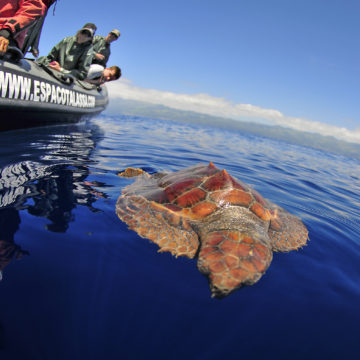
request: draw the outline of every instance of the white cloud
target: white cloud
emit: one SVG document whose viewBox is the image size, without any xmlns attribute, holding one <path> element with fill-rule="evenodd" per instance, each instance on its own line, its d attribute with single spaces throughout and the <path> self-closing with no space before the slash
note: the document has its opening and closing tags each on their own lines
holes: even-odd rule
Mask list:
<svg viewBox="0 0 360 360">
<path fill-rule="evenodd" d="M 277 110 L 263 108 L 249 104 L 235 104 L 225 99 L 201 93 L 192 95 L 186 94 L 180 94 L 152 89 L 147 89 L 136 86 L 130 81 L 126 79 L 107 84 L 111 99 L 121 98 L 127 100 L 132 100 L 161 105 L 180 110 L 196 112 L 239 120 L 248 120 L 250 117 L 256 121 L 260 121 L 291 128 L 297 130 L 320 134 L 326 136 L 331 136 L 349 142 L 360 143 L 360 128 L 354 130 L 300 118 L 286 116 Z"/>
</svg>

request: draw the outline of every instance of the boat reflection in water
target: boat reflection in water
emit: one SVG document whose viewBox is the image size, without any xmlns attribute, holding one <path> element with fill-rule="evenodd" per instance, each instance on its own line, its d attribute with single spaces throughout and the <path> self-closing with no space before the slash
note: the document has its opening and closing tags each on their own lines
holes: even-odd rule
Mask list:
<svg viewBox="0 0 360 360">
<path fill-rule="evenodd" d="M 20 246 L 14 243 L 14 233 L 18 230 L 20 222 L 20 218 L 19 213 L 15 208 L 6 208 L 0 210 L 0 232 L 1 236 L 0 241 L 0 280 L 2 280 L 2 270 L 10 263 L 13 258 L 19 259 L 26 255 L 30 254 L 26 251 L 22 250 Z"/>
<path fill-rule="evenodd" d="M 106 194 L 95 189 L 95 187 L 107 187 L 103 183 L 87 181 L 87 177 L 91 172 L 91 166 L 95 164 L 89 160 L 91 153 L 95 148 L 98 141 L 103 138 L 99 128 L 93 125 L 79 124 L 81 125 L 60 126 L 7 133 L 2 141 L 3 145 L 0 151 L 6 155 L 1 157 L 0 168 L 0 275 L 2 279 L 2 271 L 14 258 L 18 259 L 29 253 L 14 242 L 14 236 L 21 224 L 20 211 L 27 211 L 30 215 L 47 218 L 50 222 L 45 226 L 48 231 L 66 233 L 70 222 L 74 220 L 73 209 L 78 205 L 86 206 L 93 212 L 102 211 L 92 206 L 99 197 L 107 198 Z M 30 158 L 24 161 L 5 164 L 11 159 L 25 158 Z"/>
</svg>

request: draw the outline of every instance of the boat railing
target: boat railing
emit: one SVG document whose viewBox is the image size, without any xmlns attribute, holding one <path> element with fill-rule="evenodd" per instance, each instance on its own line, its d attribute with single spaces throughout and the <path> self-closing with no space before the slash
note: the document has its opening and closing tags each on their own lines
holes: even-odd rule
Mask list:
<svg viewBox="0 0 360 360">
<path fill-rule="evenodd" d="M 43 64 L 36 62 L 35 62 L 37 65 L 49 74 L 62 83 L 66 85 L 72 85 L 76 79 L 73 75 L 69 74 L 60 73 L 60 72 L 53 70 L 47 66 Z"/>
</svg>

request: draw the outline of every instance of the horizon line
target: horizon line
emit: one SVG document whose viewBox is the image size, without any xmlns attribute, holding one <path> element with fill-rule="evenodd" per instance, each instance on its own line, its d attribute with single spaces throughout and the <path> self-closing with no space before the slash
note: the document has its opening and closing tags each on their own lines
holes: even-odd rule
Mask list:
<svg viewBox="0 0 360 360">
<path fill-rule="evenodd" d="M 224 118 L 237 121 L 244 121 L 244 119 L 253 119 L 257 123 L 272 126 L 278 126 L 304 132 L 319 134 L 323 136 L 331 136 L 339 140 L 351 143 L 360 144 L 360 127 L 353 130 L 320 122 L 296 117 L 286 116 L 277 110 L 262 108 L 258 106 L 249 104 L 233 103 L 225 99 L 202 93 L 192 95 L 142 88 L 133 84 L 131 80 L 121 78 L 121 81 L 113 82 L 108 84 L 110 101 L 119 98 L 125 100 L 129 100 L 146 103 L 153 105 L 161 105 L 172 109 L 184 111 L 189 111 L 201 114 Z"/>
</svg>

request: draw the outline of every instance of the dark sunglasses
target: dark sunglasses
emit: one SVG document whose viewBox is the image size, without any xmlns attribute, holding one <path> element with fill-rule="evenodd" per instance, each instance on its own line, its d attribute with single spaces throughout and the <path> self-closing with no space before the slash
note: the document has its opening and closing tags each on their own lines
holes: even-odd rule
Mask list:
<svg viewBox="0 0 360 360">
<path fill-rule="evenodd" d="M 91 32 L 86 30 L 82 30 L 80 33 L 89 37 L 93 36 L 92 35 Z"/>
</svg>

